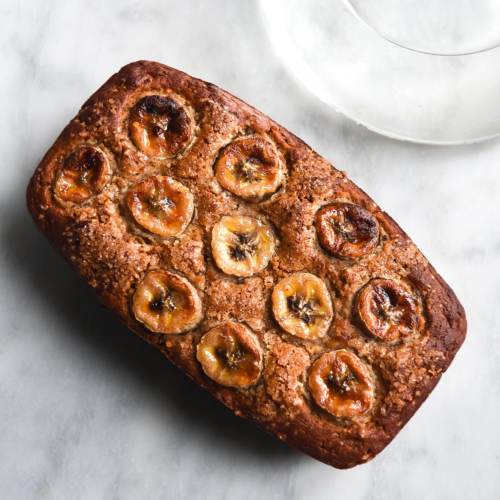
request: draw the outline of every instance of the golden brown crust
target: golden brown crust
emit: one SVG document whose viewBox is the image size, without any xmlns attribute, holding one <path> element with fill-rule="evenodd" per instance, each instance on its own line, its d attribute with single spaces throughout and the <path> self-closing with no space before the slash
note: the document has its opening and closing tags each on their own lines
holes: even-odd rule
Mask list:
<svg viewBox="0 0 500 500">
<path fill-rule="evenodd" d="M 26 203 L 35 223 L 59 253 L 117 316 L 141 337 L 160 348 L 170 360 L 237 413 L 310 456 L 338 468 L 347 468 L 369 461 L 391 441 L 427 397 L 450 364 L 466 335 L 466 315 L 455 295 L 402 230 L 368 196 L 299 139 L 250 106 L 213 85 L 157 63 L 142 61 L 123 67 L 89 99 L 46 154 L 29 183 Z M 162 269 L 184 276 L 199 292 L 203 305 L 204 320 L 194 331 L 179 335 L 154 334 L 134 318 L 131 301 L 138 284 L 149 270 Z M 336 418 L 316 405 L 307 387 L 309 366 L 324 353 L 340 348 L 354 353 L 369 367 L 374 381 L 374 401 L 368 413 L 356 418 Z M 207 377 L 196 358 L 196 347 L 202 335 L 227 320 L 247 324 L 260 340 L 263 356 L 263 373 L 255 386 L 244 388 L 223 387 Z M 244 136 L 261 137 L 274 145 L 284 165 L 283 186 L 263 202 L 246 202 L 219 186 L 213 167 L 222 148 Z M 271 292 L 280 279 L 297 272 L 309 272 L 325 281 L 332 299 L 334 318 L 326 337 L 308 342 L 282 331 L 272 315 Z M 356 318 L 354 305 L 358 292 L 375 277 L 401 281 L 422 307 L 425 325 L 417 335 L 390 344 L 367 334 Z M 249 279 L 224 275 L 215 264 L 210 249 L 212 228 L 223 216 L 252 216 L 273 228 L 279 240 L 269 265 Z M 196 205 L 194 218 L 180 237 L 166 238 L 150 233 L 134 222 L 123 201 L 129 188 L 153 175 L 166 175 L 180 182 L 192 192 Z M 150 95 L 170 97 L 184 107 L 193 122 L 193 139 L 185 150 L 172 159 L 147 156 L 136 147 L 129 134 L 129 111 L 144 97 Z M 314 222 L 318 209 L 336 202 L 356 203 L 373 214 L 381 229 L 378 243 L 368 255 L 354 261 L 333 257 L 318 243 Z M 107 156 L 113 175 L 101 191 L 82 203 L 69 203 L 53 195 L 53 188 L 63 161 L 81 146 L 95 146 Z"/>
</svg>

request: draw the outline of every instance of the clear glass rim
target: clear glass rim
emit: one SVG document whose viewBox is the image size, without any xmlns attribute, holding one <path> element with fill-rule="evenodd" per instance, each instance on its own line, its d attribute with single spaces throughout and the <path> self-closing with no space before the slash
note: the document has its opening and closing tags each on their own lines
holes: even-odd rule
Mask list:
<svg viewBox="0 0 500 500">
<path fill-rule="evenodd" d="M 449 57 L 457 57 L 477 54 L 498 48 L 500 45 L 500 36 L 496 43 L 486 47 L 472 50 L 460 51 L 453 52 L 424 50 L 407 45 L 384 34 L 371 25 L 358 11 L 352 4 L 350 0 L 342 0 L 348 9 L 362 24 L 382 38 L 393 44 L 405 49 L 424 54 L 429 55 Z"/>
</svg>

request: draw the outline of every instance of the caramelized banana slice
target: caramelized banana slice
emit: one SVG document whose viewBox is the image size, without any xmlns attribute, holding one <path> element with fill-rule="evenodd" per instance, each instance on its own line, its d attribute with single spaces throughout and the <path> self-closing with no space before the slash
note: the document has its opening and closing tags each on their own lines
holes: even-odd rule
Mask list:
<svg viewBox="0 0 500 500">
<path fill-rule="evenodd" d="M 243 198 L 250 200 L 257 200 L 268 194 L 275 192 L 282 181 L 282 171 L 278 155 L 270 143 L 262 138 L 249 138 L 237 140 L 223 149 L 215 166 L 215 170 L 218 181 L 226 189 Z"/>
<path fill-rule="evenodd" d="M 141 322 L 150 330 L 157 333 L 174 334 L 184 333 L 195 328 L 202 321 L 202 306 L 201 301 L 194 287 L 184 277 L 162 270 L 156 270 L 148 273 L 138 286 L 133 298 L 133 311 L 137 320 Z"/>
<path fill-rule="evenodd" d="M 182 184 L 167 176 L 155 176 L 149 178 L 133 187 L 126 196 L 126 203 L 134 218 L 140 225 L 152 232 L 164 237 L 178 236 L 184 231 L 191 221 L 194 210 L 194 198 L 190 191 Z"/>
<path fill-rule="evenodd" d="M 107 159 L 103 152 L 96 148 L 89 146 L 85 146 L 72 153 L 69 157 L 67 157 L 59 171 L 58 177 L 54 188 L 55 194 L 64 200 L 77 203 L 85 201 L 101 191 L 109 180 L 111 174 L 111 170 Z"/>
<path fill-rule="evenodd" d="M 225 216 L 219 222 L 215 224 L 212 233 L 212 250 L 214 258 L 219 268 L 225 273 L 243 277 L 250 276 L 260 271 L 266 267 L 274 252 L 275 246 L 275 238 L 270 228 L 252 217 L 236 216 Z"/>
<path fill-rule="evenodd" d="M 377 221 L 373 215 L 367 210 L 359 205 L 340 202 L 325 207 L 316 213 L 316 226 L 319 240 L 323 247 L 337 257 L 342 258 L 353 258 L 358 259 L 370 253 L 377 244 L 379 236 L 379 226 Z"/>
<path fill-rule="evenodd" d="M 191 140 L 193 133 L 192 121 L 184 107 L 172 98 L 152 94 L 141 99 L 130 112 L 129 128 L 132 140 L 141 151 L 149 156 L 165 158 L 173 158 L 186 148 Z"/>
<path fill-rule="evenodd" d="M 369 282 L 361 291 L 357 299 L 356 308 L 359 317 L 366 330 L 376 337 L 383 340 L 392 341 L 400 339 L 416 333 L 421 327 L 424 321 L 421 312 L 421 307 L 403 286 L 395 281 L 384 279 L 376 279 Z"/>
<path fill-rule="evenodd" d="M 260 345 L 256 337 L 249 328 L 239 323 L 233 322 L 227 322 L 211 330 L 203 336 L 197 348 L 197 358 L 201 364 L 204 371 L 211 379 L 224 386 L 231 387 L 247 387 L 255 384 L 260 376 L 262 369 L 262 357 Z"/>
<path fill-rule="evenodd" d="M 283 330 L 306 340 L 312 340 L 323 337 L 326 333 L 333 318 L 333 311 L 332 304 L 328 290 L 325 284 L 320 278 L 308 273 L 298 273 L 282 279 L 274 288 L 272 298 L 274 315 Z"/>
<path fill-rule="evenodd" d="M 365 414 L 372 406 L 374 394 L 373 383 L 369 371 L 363 362 L 354 354 L 345 350 L 336 350 L 323 355 L 313 363 L 309 376 L 309 386 L 314 399 L 319 406 L 336 417 L 356 417 Z"/>
</svg>

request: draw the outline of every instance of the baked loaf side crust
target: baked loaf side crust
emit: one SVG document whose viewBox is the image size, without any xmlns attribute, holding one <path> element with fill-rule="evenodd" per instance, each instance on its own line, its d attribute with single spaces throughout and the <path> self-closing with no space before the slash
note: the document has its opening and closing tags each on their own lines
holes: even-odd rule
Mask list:
<svg viewBox="0 0 500 500">
<path fill-rule="evenodd" d="M 260 112 L 219 88 L 158 63 L 142 61 L 127 65 L 114 75 L 88 100 L 45 155 L 27 188 L 27 206 L 37 227 L 75 272 L 94 290 L 98 298 L 138 335 L 157 347 L 184 372 L 239 415 L 314 458 L 342 470 L 369 461 L 388 445 L 428 396 L 450 364 L 466 335 L 465 313 L 456 296 L 398 225 L 367 195 L 299 139 Z M 309 368 L 322 354 L 341 348 L 356 354 L 367 365 L 374 382 L 374 401 L 368 413 L 355 418 L 337 417 L 321 408 L 312 397 L 308 383 Z M 135 318 L 131 303 L 138 285 L 150 270 L 168 270 L 186 279 L 196 290 L 202 302 L 203 319 L 195 329 L 181 334 L 156 334 Z M 262 351 L 262 374 L 254 386 L 238 388 L 221 386 L 205 374 L 195 354 L 202 335 L 227 321 L 241 322 L 257 335 Z M 220 186 L 213 169 L 222 149 L 238 138 L 261 137 L 273 145 L 285 166 L 281 188 L 261 201 L 246 201 Z M 418 334 L 397 342 L 386 342 L 368 335 L 356 316 L 355 305 L 360 289 L 375 278 L 402 281 L 422 305 L 424 323 Z M 305 340 L 282 330 L 273 315 L 271 295 L 279 280 L 298 272 L 308 272 L 322 279 L 331 295 L 334 317 L 327 334 L 319 339 Z M 185 185 L 195 197 L 194 219 L 180 236 L 164 238 L 147 231 L 133 219 L 123 200 L 131 187 L 152 175 L 166 175 Z M 212 227 L 224 216 L 253 216 L 268 225 L 277 234 L 277 246 L 267 266 L 252 276 L 240 278 L 223 273 L 215 263 L 211 250 Z M 172 158 L 154 159 L 136 147 L 129 133 L 130 110 L 142 98 L 149 95 L 169 96 L 187 109 L 194 125 L 193 139 L 184 151 Z M 335 202 L 355 203 L 368 210 L 377 219 L 381 234 L 374 250 L 362 259 L 336 259 L 319 244 L 315 226 L 315 215 L 322 207 Z M 74 151 L 86 145 L 99 148 L 108 158 L 112 177 L 100 192 L 83 203 L 67 202 L 54 194 L 54 186 L 63 161 Z"/>
</svg>

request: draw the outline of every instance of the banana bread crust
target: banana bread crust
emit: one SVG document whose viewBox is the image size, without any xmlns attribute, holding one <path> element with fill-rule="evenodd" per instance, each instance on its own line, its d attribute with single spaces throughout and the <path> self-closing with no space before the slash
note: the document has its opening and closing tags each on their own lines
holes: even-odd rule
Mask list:
<svg viewBox="0 0 500 500">
<path fill-rule="evenodd" d="M 449 366 L 466 336 L 465 312 L 453 292 L 398 225 L 374 201 L 302 141 L 252 107 L 219 88 L 158 63 L 141 61 L 127 65 L 110 78 L 86 103 L 47 152 L 30 181 L 27 191 L 27 207 L 36 225 L 62 257 L 118 318 L 144 339 L 158 347 L 177 366 L 236 413 L 308 455 L 342 470 L 369 461 L 386 447 L 426 399 Z M 167 269 L 185 278 L 197 289 L 203 305 L 203 320 L 193 331 L 178 335 L 153 333 L 135 318 L 130 304 L 137 285 L 151 269 Z M 335 417 L 316 404 L 307 384 L 308 370 L 315 359 L 336 348 L 354 352 L 368 367 L 375 383 L 374 402 L 368 414 L 352 419 Z M 255 386 L 244 388 L 222 387 L 206 375 L 196 357 L 196 348 L 203 334 L 226 321 L 242 322 L 257 334 L 264 354 L 262 375 Z M 246 201 L 219 186 L 213 168 L 221 150 L 236 138 L 258 135 L 273 144 L 282 159 L 285 173 L 281 188 L 263 201 Z M 375 277 L 402 281 L 423 304 L 425 325 L 417 335 L 396 343 L 383 342 L 367 334 L 356 317 L 354 306 L 359 289 Z M 282 331 L 272 313 L 271 292 L 280 279 L 297 272 L 311 273 L 325 281 L 333 301 L 334 319 L 325 338 L 307 341 Z M 267 268 L 246 279 L 227 275 L 217 268 L 210 249 L 212 227 L 222 216 L 238 214 L 258 218 L 274 229 L 279 244 Z M 131 186 L 153 174 L 167 175 L 187 186 L 195 197 L 195 216 L 182 236 L 163 239 L 141 228 L 127 210 L 123 199 Z M 130 110 L 142 97 L 150 95 L 170 96 L 187 109 L 194 124 L 194 138 L 184 152 L 171 159 L 154 159 L 139 151 L 127 131 Z M 320 246 L 313 223 L 316 212 L 327 204 L 339 201 L 358 204 L 373 214 L 381 228 L 378 244 L 368 256 L 355 260 L 334 258 Z M 113 176 L 101 192 L 82 204 L 65 201 L 53 193 L 57 174 L 65 157 L 81 145 L 97 146 L 109 160 Z"/>
</svg>

